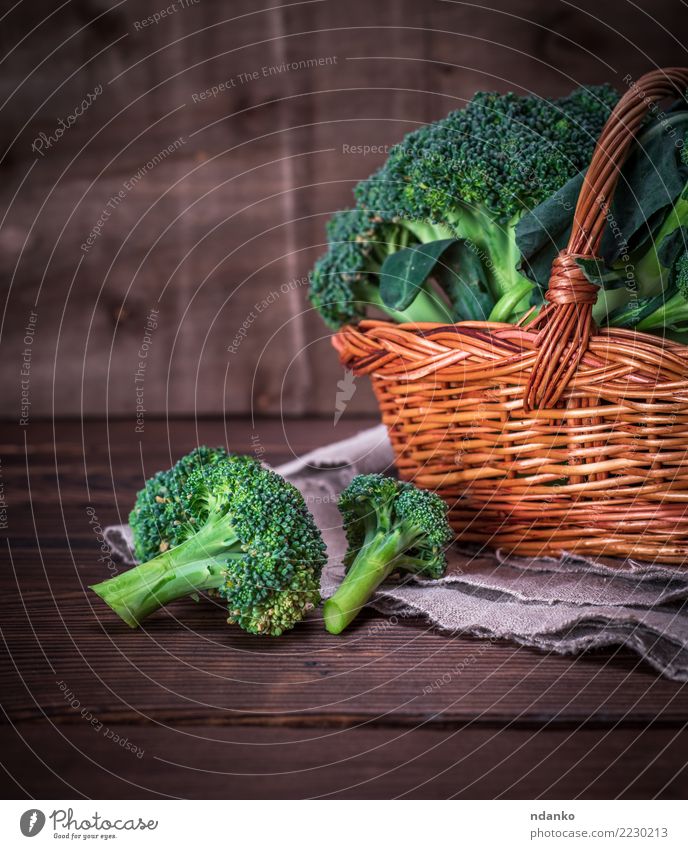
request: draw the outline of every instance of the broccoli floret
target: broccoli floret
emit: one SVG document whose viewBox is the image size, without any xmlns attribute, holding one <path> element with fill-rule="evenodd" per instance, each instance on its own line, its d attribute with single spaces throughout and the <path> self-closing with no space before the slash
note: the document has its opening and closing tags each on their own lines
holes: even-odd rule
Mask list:
<svg viewBox="0 0 688 849">
<path fill-rule="evenodd" d="M 231 456 L 223 447 L 212 448 L 200 445 L 183 457 L 168 470 L 158 472 L 149 479 L 137 495 L 134 507 L 129 516 L 134 542 L 134 552 L 138 562 L 145 562 L 181 542 L 185 537 L 186 531 L 185 527 L 189 520 L 181 501 L 182 490 L 190 474 L 199 468 L 210 466 Z M 257 463 L 254 458 L 235 455 L 238 462 Z"/>
<path fill-rule="evenodd" d="M 189 475 L 181 496 L 183 508 L 192 519 L 185 525 L 186 538 L 176 546 L 145 563 L 91 588 L 131 627 L 135 627 L 152 612 L 177 599 L 205 590 L 215 591 L 228 604 L 229 624 L 235 623 L 250 633 L 278 636 L 295 625 L 319 602 L 320 573 L 325 562 L 325 545 L 298 489 L 273 472 L 253 463 L 232 462 L 231 458 L 198 469 Z"/>
<path fill-rule="evenodd" d="M 335 329 L 364 317 L 369 307 L 377 307 L 399 322 L 412 321 L 451 322 L 451 312 L 439 296 L 426 285 L 418 292 L 411 309 L 400 311 L 386 307 L 381 298 L 378 281 L 380 271 L 386 257 L 398 250 L 422 243 L 405 225 L 375 221 L 367 211 L 360 209 L 338 211 L 332 216 L 327 225 L 329 251 L 317 261 L 310 275 L 310 299 L 328 325 Z M 435 238 L 442 238 L 438 228 Z M 447 230 L 443 236 L 452 236 Z"/>
<path fill-rule="evenodd" d="M 589 163 L 595 143 L 619 95 L 607 86 L 595 86 L 556 100 L 479 92 L 463 109 L 413 132 L 394 148 L 383 166 L 355 189 L 357 209 L 338 215 L 328 231 L 329 251 L 316 265 L 311 281 L 311 299 L 329 325 L 336 328 L 365 314 L 367 305 L 380 306 L 379 271 L 382 260 L 397 250 L 453 237 L 471 250 L 470 263 L 460 251 L 448 255 L 432 272 L 447 301 L 427 285 L 419 290 L 419 296 L 404 312 L 403 321 L 474 319 L 470 298 L 460 297 L 466 267 L 479 258 L 488 288 L 489 319 L 502 322 L 520 315 L 541 293 L 533 294 L 533 283 L 517 271 L 520 254 L 515 241 L 515 225 L 524 213 L 554 193 Z"/>
<path fill-rule="evenodd" d="M 453 536 L 447 520 L 447 506 L 436 494 L 379 474 L 356 476 L 341 494 L 338 504 L 343 520 L 349 548 L 344 558 L 347 574 L 336 592 L 324 605 L 325 626 L 330 633 L 338 634 L 350 624 L 380 584 L 393 572 L 411 572 L 430 579 L 441 578 L 446 568 L 445 547 Z"/>
<path fill-rule="evenodd" d="M 466 107 L 409 135 L 392 153 L 387 163 L 371 180 L 387 182 L 389 176 L 397 186 L 402 175 L 401 192 L 406 205 L 397 214 L 461 226 L 461 219 L 480 206 L 490 219 L 506 224 L 557 191 L 570 178 L 586 167 L 600 132 L 618 98 L 617 93 L 607 86 L 576 90 L 569 96 L 555 100 L 479 91 Z M 365 184 L 359 186 L 358 199 L 368 206 L 370 196 Z M 376 200 L 393 200 L 387 193 Z"/>
</svg>

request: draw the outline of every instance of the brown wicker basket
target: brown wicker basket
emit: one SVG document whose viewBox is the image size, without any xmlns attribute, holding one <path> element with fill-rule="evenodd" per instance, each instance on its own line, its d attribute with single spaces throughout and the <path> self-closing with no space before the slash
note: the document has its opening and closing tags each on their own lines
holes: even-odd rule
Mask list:
<svg viewBox="0 0 688 849">
<path fill-rule="evenodd" d="M 688 88 L 688 69 L 674 68 L 647 73 L 618 103 L 599 138 L 577 205 L 569 245 L 554 261 L 545 307 L 528 326 L 480 322 L 400 325 L 370 319 L 342 329 L 332 340 L 344 364 L 358 374 L 369 374 L 392 444 L 400 477 L 437 490 L 449 504 L 451 523 L 462 540 L 527 555 L 555 555 L 564 551 L 635 558 L 681 564 L 688 561 L 688 347 L 655 336 L 621 329 L 595 330 L 591 315 L 598 289 L 586 280 L 574 257 L 596 257 L 611 197 L 632 140 L 651 104 Z"/>
</svg>

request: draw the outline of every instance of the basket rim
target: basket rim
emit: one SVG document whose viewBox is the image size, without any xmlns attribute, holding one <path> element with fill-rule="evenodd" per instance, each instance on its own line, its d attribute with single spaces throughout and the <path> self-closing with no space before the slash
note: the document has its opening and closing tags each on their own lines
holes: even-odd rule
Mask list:
<svg viewBox="0 0 688 849">
<path fill-rule="evenodd" d="M 358 375 L 367 374 L 376 378 L 406 382 L 425 378 L 445 371 L 447 380 L 456 379 L 453 375 L 457 368 L 471 369 L 476 358 L 483 357 L 485 373 L 509 366 L 517 372 L 531 373 L 537 353 L 537 332 L 513 324 L 485 321 L 470 321 L 450 323 L 417 323 L 399 324 L 388 320 L 364 319 L 356 325 L 346 325 L 333 335 L 332 343 L 344 365 Z M 626 328 L 604 327 L 592 334 L 573 381 L 574 386 L 582 380 L 594 380 L 604 389 L 605 377 L 614 377 L 615 388 L 619 389 L 618 372 L 623 371 L 630 375 L 630 383 L 638 383 L 650 390 L 675 383 L 677 390 L 688 380 L 688 345 L 660 336 Z M 453 339 L 461 344 L 446 344 Z"/>
</svg>

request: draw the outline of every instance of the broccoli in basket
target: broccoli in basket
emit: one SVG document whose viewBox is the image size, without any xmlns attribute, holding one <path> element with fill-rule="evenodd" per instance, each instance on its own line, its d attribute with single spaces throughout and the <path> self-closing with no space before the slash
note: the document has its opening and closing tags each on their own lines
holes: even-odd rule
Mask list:
<svg viewBox="0 0 688 849">
<path fill-rule="evenodd" d="M 446 517 L 447 509 L 439 495 L 379 474 L 358 475 L 341 494 L 338 505 L 343 518 L 349 547 L 344 561 L 348 571 L 341 585 L 324 606 L 325 626 L 330 633 L 339 634 L 350 624 L 381 583 L 394 572 L 407 572 L 431 579 L 441 578 L 446 568 L 445 547 L 453 536 Z"/>
<path fill-rule="evenodd" d="M 310 298 L 328 325 L 335 329 L 364 316 L 375 306 L 397 321 L 513 320 L 542 299 L 542 291 L 517 269 L 521 258 L 514 229 L 523 215 L 555 193 L 588 165 L 597 139 L 618 96 L 611 88 L 604 86 L 577 90 L 567 97 L 554 100 L 480 92 L 462 109 L 411 133 L 393 149 L 383 167 L 355 188 L 356 208 L 335 213 L 328 225 L 328 250 L 312 270 Z"/>
<path fill-rule="evenodd" d="M 291 628 L 319 602 L 320 573 L 325 562 L 325 545 L 299 491 L 277 474 L 243 458 L 230 457 L 197 469 L 189 475 L 181 494 L 181 507 L 187 519 L 181 527 L 181 541 L 153 559 L 118 576 L 91 587 L 129 626 L 135 627 L 152 612 L 177 599 L 205 590 L 213 590 L 228 603 L 230 625 L 235 623 L 248 632 L 276 636 Z"/>
<path fill-rule="evenodd" d="M 356 207 L 335 213 L 327 224 L 328 250 L 311 272 L 310 300 L 331 328 L 337 329 L 379 310 L 397 322 L 518 321 L 532 307 L 540 308 L 547 290 L 553 259 L 568 243 L 574 211 L 597 139 L 619 96 L 609 86 L 592 86 L 555 100 L 479 91 L 464 108 L 413 132 L 392 149 L 384 166 L 355 188 Z M 597 257 L 577 259 L 588 280 L 600 288 L 593 314 L 595 323 L 667 334 L 685 343 L 688 330 L 688 305 L 684 254 L 688 245 L 688 106 L 686 96 L 680 96 L 660 114 L 649 113 L 622 168 Z"/>
</svg>

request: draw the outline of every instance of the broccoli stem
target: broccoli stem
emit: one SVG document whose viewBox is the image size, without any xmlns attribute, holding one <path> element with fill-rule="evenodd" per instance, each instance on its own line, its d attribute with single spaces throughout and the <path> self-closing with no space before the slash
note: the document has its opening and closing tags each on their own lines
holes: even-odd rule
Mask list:
<svg viewBox="0 0 688 849">
<path fill-rule="evenodd" d="M 366 301 L 370 305 L 377 306 L 398 323 L 409 323 L 430 322 L 444 324 L 453 322 L 450 309 L 443 303 L 441 298 L 423 286 L 418 290 L 418 294 L 410 306 L 403 310 L 395 310 L 388 307 L 383 303 L 379 290 L 376 286 L 371 286 L 364 289 L 362 300 Z"/>
<path fill-rule="evenodd" d="M 421 220 L 408 220 L 404 219 L 401 223 L 404 229 L 411 232 L 421 244 L 451 238 L 455 238 L 455 234 L 451 228 L 441 224 L 434 224 L 430 222 Z"/>
<path fill-rule="evenodd" d="M 523 279 L 516 283 L 497 301 L 490 314 L 488 320 L 494 322 L 507 322 L 514 311 L 523 299 L 530 294 L 534 286 L 530 281 Z"/>
<path fill-rule="evenodd" d="M 334 595 L 325 602 L 323 612 L 326 630 L 331 634 L 340 634 L 354 619 L 373 594 L 377 587 L 393 572 L 400 556 L 406 551 L 411 542 L 407 534 L 400 528 L 389 533 L 378 534 L 362 546 L 342 582 Z"/>
<path fill-rule="evenodd" d="M 681 294 L 676 294 L 665 302 L 662 306 L 636 324 L 636 329 L 640 331 L 650 331 L 660 328 L 664 330 L 679 322 L 685 322 L 688 318 L 688 304 Z"/>
<path fill-rule="evenodd" d="M 173 601 L 200 591 L 219 588 L 225 581 L 227 561 L 232 555 L 232 545 L 238 548 L 239 542 L 219 534 L 212 518 L 199 532 L 184 542 L 149 561 L 112 578 L 91 587 L 130 627 L 135 628 L 151 613 Z"/>
<path fill-rule="evenodd" d="M 459 204 L 459 211 L 449 216 L 456 235 L 473 243 L 487 275 L 492 296 L 496 304 L 503 298 L 510 298 L 512 290 L 528 280 L 516 269 L 520 259 L 520 254 L 515 237 L 515 227 L 518 217 L 503 221 L 497 221 L 479 206 L 471 207 Z M 509 312 L 521 312 L 527 309 L 527 303 L 519 304 L 532 289 L 527 290 L 521 288 L 521 297 L 514 301 Z M 508 316 L 503 319 L 489 319 L 507 321 Z"/>
</svg>

